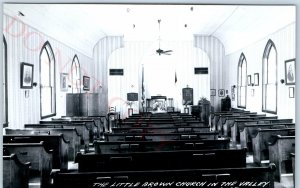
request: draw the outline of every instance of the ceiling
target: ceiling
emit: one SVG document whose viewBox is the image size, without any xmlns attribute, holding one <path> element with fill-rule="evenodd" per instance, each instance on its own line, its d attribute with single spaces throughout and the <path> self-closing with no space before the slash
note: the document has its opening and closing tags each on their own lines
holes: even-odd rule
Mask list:
<svg viewBox="0 0 300 188">
<path fill-rule="evenodd" d="M 93 49 L 96 43 L 102 38 L 106 36 L 115 36 L 124 35 L 126 41 L 157 41 L 159 37 L 163 40 L 175 41 L 184 40 L 192 40 L 194 34 L 204 35 L 217 37 L 224 44 L 226 55 L 247 46 L 288 25 L 295 22 L 296 16 L 296 10 L 295 6 L 288 6 L 220 5 L 174 5 L 158 4 L 154 5 L 144 4 L 145 5 L 137 4 L 4 4 L 4 13 L 11 16 L 16 16 L 21 20 L 46 34 L 79 51 L 92 58 Z M 161 20 L 160 31 L 158 22 L 159 18 Z M 19 15 L 19 11 L 23 13 L 24 17 Z"/>
</svg>

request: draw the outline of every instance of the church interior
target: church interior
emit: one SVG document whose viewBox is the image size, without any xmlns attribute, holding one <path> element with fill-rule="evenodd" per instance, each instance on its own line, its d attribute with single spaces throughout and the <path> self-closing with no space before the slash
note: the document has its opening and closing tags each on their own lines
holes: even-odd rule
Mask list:
<svg viewBox="0 0 300 188">
<path fill-rule="evenodd" d="M 296 6 L 292 4 L 277 5 L 265 4 L 235 4 L 125 3 L 63 3 L 4 3 L 2 19 L 3 35 L 0 96 L 3 142 L 2 151 L 3 187 L 12 188 L 111 187 L 250 187 L 291 188 L 296 187 L 295 169 L 296 77 Z"/>
</svg>

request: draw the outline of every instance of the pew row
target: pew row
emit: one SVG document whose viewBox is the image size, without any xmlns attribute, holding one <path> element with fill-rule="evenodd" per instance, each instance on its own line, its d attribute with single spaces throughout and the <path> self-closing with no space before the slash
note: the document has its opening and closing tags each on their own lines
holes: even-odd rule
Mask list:
<svg viewBox="0 0 300 188">
<path fill-rule="evenodd" d="M 277 121 L 271 121 L 273 122 L 263 123 L 254 124 L 250 123 L 245 123 L 243 127 L 242 125 L 239 130 L 240 132 L 240 140 L 241 148 L 246 148 L 249 150 L 247 151 L 252 151 L 252 144 L 251 135 L 255 135 L 257 131 L 258 128 L 265 129 L 284 128 L 295 128 L 295 124 L 293 123 L 283 123 L 285 122 L 279 123 L 273 123 Z"/>
<path fill-rule="evenodd" d="M 228 182 L 237 181 L 236 186 L 245 185 L 241 187 L 250 188 L 257 187 L 274 188 L 274 178 L 273 173 L 276 168 L 274 164 L 270 164 L 270 166 L 266 167 L 236 168 L 214 169 L 194 169 L 172 170 L 137 171 L 109 172 L 88 172 L 66 173 L 54 173 L 54 187 L 59 188 L 71 187 L 74 188 L 80 188 L 84 187 L 88 188 L 105 186 L 110 187 L 118 185 L 117 183 L 124 183 L 122 186 L 126 184 L 136 188 L 149 187 L 149 182 L 158 183 L 156 186 L 161 187 L 166 187 L 158 184 L 161 182 L 169 182 L 168 187 L 181 187 L 185 188 L 192 187 L 221 187 L 221 182 Z M 254 182 L 260 182 L 260 185 L 254 186 Z M 210 183 L 217 183 L 218 186 L 211 185 Z M 246 182 L 253 182 L 247 186 Z"/>
<path fill-rule="evenodd" d="M 176 140 L 213 140 L 218 138 L 218 132 L 210 132 L 208 133 L 104 133 L 105 139 L 107 141 L 157 141 Z"/>
<path fill-rule="evenodd" d="M 259 164 L 264 160 L 269 160 L 269 156 L 268 143 L 271 142 L 274 135 L 289 136 L 295 136 L 295 129 L 290 128 L 284 129 L 262 129 L 258 128 L 257 130 L 257 134 L 252 137 L 253 153 L 253 160 L 254 162 Z"/>
<path fill-rule="evenodd" d="M 51 120 L 54 122 L 68 122 L 74 124 L 81 123 L 85 123 L 88 128 L 89 136 L 89 142 L 91 142 L 92 143 L 94 139 L 97 139 L 100 131 L 94 119 L 84 118 L 73 120 L 75 119 L 63 118 L 52 118 Z"/>
<path fill-rule="evenodd" d="M 239 127 L 244 125 L 246 123 L 251 123 L 255 124 L 260 123 L 268 123 L 268 122 L 272 123 L 276 118 L 276 121 L 278 117 L 276 116 L 267 116 L 269 117 L 264 116 L 263 117 L 259 117 L 241 118 L 236 118 L 230 128 L 231 130 L 231 137 L 233 146 L 235 146 L 240 140 L 240 134 L 239 136 L 240 130 L 239 132 Z"/>
<path fill-rule="evenodd" d="M 139 128 L 135 127 L 129 128 L 130 127 L 124 128 L 112 128 L 112 133 L 182 133 L 199 132 L 204 132 L 202 133 L 210 132 L 210 127 L 203 127 L 205 126 L 197 127 L 183 126 L 179 126 L 177 127 L 138 127 Z"/>
<path fill-rule="evenodd" d="M 41 187 L 49 187 L 51 182 L 50 174 L 52 170 L 52 156 L 53 150 L 47 151 L 45 148 L 43 140 L 39 143 L 15 143 L 3 144 L 3 147 L 11 154 L 16 154 L 19 159 L 22 163 L 30 162 L 31 163 L 31 167 L 29 172 L 30 176 L 29 178 L 29 182 L 41 184 Z"/>
<path fill-rule="evenodd" d="M 269 159 L 270 163 L 274 163 L 277 167 L 275 173 L 275 181 L 277 181 L 281 182 L 281 174 L 292 173 L 293 173 L 292 168 L 292 160 L 290 154 L 295 152 L 295 136 L 285 136 L 275 135 L 271 142 L 268 143 L 269 148 Z"/>
<path fill-rule="evenodd" d="M 38 143 L 43 140 L 45 149 L 47 151 L 53 150 L 53 154 L 52 159 L 53 159 L 52 168 L 55 169 L 59 169 L 62 171 L 67 171 L 68 169 L 68 147 L 69 141 L 64 140 L 63 134 L 53 135 L 19 135 L 20 132 L 17 130 L 16 131 L 12 130 L 7 135 L 3 135 L 3 143 L 9 144 L 14 143 Z M 21 132 L 24 133 L 22 130 Z"/>
<path fill-rule="evenodd" d="M 81 145 L 83 145 L 83 149 L 87 152 L 89 151 L 89 144 L 90 140 L 89 135 L 90 130 L 86 124 L 84 123 L 77 123 L 66 121 L 40 121 L 40 124 L 44 125 L 45 124 L 54 124 L 63 125 L 63 128 L 76 128 L 77 132 L 81 135 L 82 140 L 81 141 Z"/>
<path fill-rule="evenodd" d="M 68 160 L 70 161 L 74 161 L 77 152 L 80 152 L 80 149 L 84 149 L 85 147 L 82 135 L 80 135 L 76 128 L 69 128 L 68 126 L 64 128 L 63 125 L 49 124 L 25 124 L 24 126 L 26 130 L 39 131 L 46 130 L 50 135 L 54 134 L 58 134 L 62 133 L 63 134 L 65 139 L 70 141 L 68 154 L 69 152 Z M 55 128 L 50 128 L 53 127 Z"/>
<path fill-rule="evenodd" d="M 146 170 L 160 170 L 191 169 L 221 168 L 231 168 L 246 167 L 246 150 L 230 150 L 226 149 L 224 150 L 182 150 L 178 151 L 140 152 L 128 153 L 106 154 L 94 154 L 90 153 L 84 154 L 78 153 L 76 157 L 76 161 L 74 161 L 78 163 L 78 171 L 81 172 L 113 171 L 123 171 Z"/>
<path fill-rule="evenodd" d="M 31 163 L 29 162 L 24 163 L 19 160 L 16 154 L 10 154 L 12 155 L 3 156 L 3 188 L 28 188 L 29 182 L 29 170 Z"/>
<path fill-rule="evenodd" d="M 151 121 L 147 122 L 142 121 L 138 122 L 124 122 L 119 124 L 119 127 L 125 128 L 128 127 L 163 127 L 161 126 L 165 127 L 184 126 L 189 126 L 193 127 L 194 126 L 198 127 L 202 126 L 206 126 L 204 123 L 204 122 L 197 120 L 186 120 L 188 121 L 171 122 L 165 121 L 167 122 L 157 121 L 155 122 Z"/>
<path fill-rule="evenodd" d="M 94 143 L 95 153 L 102 154 L 122 153 L 139 152 L 163 151 L 182 150 L 196 150 L 219 149 L 229 149 L 229 141 L 230 143 L 229 137 L 225 139 L 213 140 L 187 140 L 189 141 L 184 140 L 156 141 L 119 141 L 111 142 L 95 141 Z"/>
</svg>

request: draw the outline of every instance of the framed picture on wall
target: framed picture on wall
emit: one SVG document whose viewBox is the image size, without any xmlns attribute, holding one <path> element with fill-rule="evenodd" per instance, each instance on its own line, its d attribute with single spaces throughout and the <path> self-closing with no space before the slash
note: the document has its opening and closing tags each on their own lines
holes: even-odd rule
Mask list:
<svg viewBox="0 0 300 188">
<path fill-rule="evenodd" d="M 247 78 L 247 85 L 250 86 L 251 86 L 252 82 L 251 81 L 251 75 L 248 75 Z"/>
<path fill-rule="evenodd" d="M 254 86 L 259 86 L 259 73 L 254 73 Z"/>
<path fill-rule="evenodd" d="M 86 76 L 83 76 L 83 90 L 89 91 L 90 89 L 90 77 Z"/>
<path fill-rule="evenodd" d="M 224 97 L 225 95 L 225 90 L 223 89 L 219 89 L 218 92 L 218 96 L 220 97 Z"/>
<path fill-rule="evenodd" d="M 294 98 L 294 87 L 289 87 L 289 98 Z"/>
<path fill-rule="evenodd" d="M 61 91 L 68 91 L 68 81 L 67 83 L 68 79 L 68 74 L 66 73 L 61 73 L 60 76 L 60 87 Z"/>
<path fill-rule="evenodd" d="M 295 73 L 296 59 L 289 59 L 291 60 L 286 60 L 285 63 L 285 75 L 286 85 L 294 85 L 295 83 L 295 78 L 296 80 Z"/>
<path fill-rule="evenodd" d="M 26 89 L 31 89 L 33 86 L 33 71 L 34 65 L 32 64 L 26 63 L 22 62 L 24 63 L 21 63 L 21 73 L 20 78 L 21 78 L 20 82 L 21 84 L 21 88 Z"/>
<path fill-rule="evenodd" d="M 216 89 L 210 89 L 210 96 L 216 96 Z"/>
</svg>

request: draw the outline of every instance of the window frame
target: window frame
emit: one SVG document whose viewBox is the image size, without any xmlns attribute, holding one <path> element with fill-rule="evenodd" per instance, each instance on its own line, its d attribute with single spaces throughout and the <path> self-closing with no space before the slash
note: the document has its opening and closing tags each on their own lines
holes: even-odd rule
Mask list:
<svg viewBox="0 0 300 188">
<path fill-rule="evenodd" d="M 50 41 L 46 41 L 42 47 L 40 52 L 39 59 L 39 64 L 40 82 L 40 115 L 41 119 L 43 119 L 51 117 L 56 116 L 56 79 L 56 62 L 53 50 L 49 42 Z M 41 56 L 43 52 L 44 48 L 46 52 L 49 60 L 51 63 L 51 57 L 49 56 L 52 56 L 53 61 L 54 62 L 50 64 L 49 73 L 50 81 L 51 83 L 51 69 L 52 71 L 51 65 L 53 64 L 53 73 L 54 77 L 53 82 L 53 92 L 51 92 L 51 101 L 53 98 L 54 102 L 51 102 L 51 108 L 53 108 L 54 109 L 52 113 L 43 116 L 42 113 L 42 87 L 43 87 L 41 82 L 42 78 L 41 71 L 42 66 L 41 65 Z M 47 48 L 49 48 L 50 52 L 49 52 Z"/>
<path fill-rule="evenodd" d="M 81 69 L 79 59 L 77 55 L 75 54 L 72 61 L 71 68 L 71 72 L 72 88 L 72 93 L 74 93 L 74 89 L 76 89 L 80 91 L 76 93 L 81 93 L 81 88 L 79 84 L 79 87 L 80 88 L 74 88 L 73 85 L 74 85 L 73 80 L 74 82 L 73 75 L 73 64 L 75 67 L 77 62 L 78 63 L 79 77 L 79 83 L 80 85 L 81 83 Z M 74 60 L 77 59 L 77 61 Z M 75 84 L 76 86 L 76 83 Z"/>
<path fill-rule="evenodd" d="M 269 39 L 265 47 L 262 59 L 262 112 L 270 113 L 273 114 L 277 114 L 278 102 L 278 62 L 278 55 L 276 47 L 274 43 L 271 39 Z M 273 47 L 275 51 L 275 61 L 276 66 L 275 71 L 276 71 L 275 80 L 275 86 L 276 94 L 275 101 L 276 99 L 275 105 L 276 103 L 275 110 L 276 111 L 269 110 L 267 109 L 267 105 L 266 101 L 267 97 L 265 89 L 265 85 L 269 85 L 267 84 L 265 84 L 265 64 L 267 64 L 267 73 L 266 78 L 268 79 L 269 63 L 268 59 L 269 59 L 270 52 Z M 264 104 L 265 102 L 265 106 Z"/>
<path fill-rule="evenodd" d="M 237 107 L 240 108 L 246 109 L 247 103 L 247 61 L 245 56 L 244 53 L 241 53 L 238 64 L 238 69 L 237 73 L 238 71 L 237 78 Z M 244 76 L 244 78 L 246 82 L 244 86 L 246 91 L 245 92 L 245 106 L 241 106 L 240 103 L 241 103 L 240 101 L 240 97 L 239 93 L 241 89 L 242 86 L 239 85 L 239 83 L 243 81 L 239 79 L 243 78 L 241 77 Z M 240 76 L 240 74 L 242 74 L 242 70 L 243 66 L 244 62 L 246 64 L 244 65 L 246 69 L 246 75 L 243 75 Z M 240 69 L 241 67 L 241 71 L 240 73 Z"/>
<path fill-rule="evenodd" d="M 3 65 L 4 67 L 3 71 L 4 69 L 4 77 L 3 84 L 5 97 L 3 103 L 4 101 L 5 108 L 4 106 L 5 114 L 3 125 L 3 127 L 8 127 L 8 81 L 7 83 L 8 79 L 7 66 L 8 65 L 7 60 L 7 42 L 4 35 L 3 36 L 3 48 L 4 46 L 3 52 L 4 60 Z"/>
</svg>

